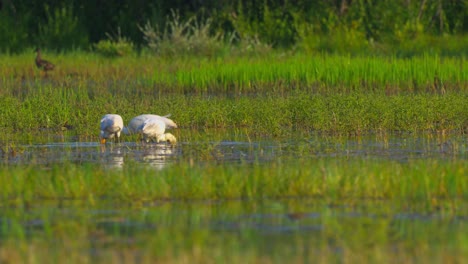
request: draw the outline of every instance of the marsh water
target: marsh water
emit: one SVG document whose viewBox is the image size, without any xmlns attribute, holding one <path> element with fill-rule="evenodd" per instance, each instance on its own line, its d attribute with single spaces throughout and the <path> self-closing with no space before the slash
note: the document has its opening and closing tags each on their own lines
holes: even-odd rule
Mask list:
<svg viewBox="0 0 468 264">
<path fill-rule="evenodd" d="M 449 158 L 468 159 L 468 137 L 459 134 L 451 135 L 425 134 L 420 135 L 404 134 L 385 136 L 377 135 L 342 137 L 319 135 L 299 135 L 292 138 L 263 138 L 252 141 L 250 138 L 237 135 L 222 134 L 211 131 L 206 133 L 217 139 L 211 141 L 202 136 L 203 140 L 195 141 L 187 141 L 181 140 L 174 146 L 162 143 L 143 143 L 133 139 L 125 141 L 108 143 L 103 145 L 96 141 L 84 141 L 74 136 L 60 135 L 52 135 L 32 140 L 39 143 L 27 143 L 19 141 L 14 144 L 18 150 L 14 155 L 4 154 L 1 163 L 22 165 L 37 164 L 52 165 L 70 162 L 79 164 L 88 163 L 97 163 L 107 167 L 121 167 L 128 163 L 139 163 L 161 169 L 189 158 L 198 162 L 265 162 L 286 157 L 317 158 L 336 157 L 382 159 L 389 159 L 403 162 L 414 159 L 445 159 Z"/>
<path fill-rule="evenodd" d="M 62 219 L 77 219 L 95 227 L 96 231 L 90 235 L 90 242 L 94 245 L 88 254 L 99 256 L 99 248 L 111 237 L 112 245 L 136 246 L 150 239 L 147 235 L 154 233 L 181 244 L 190 236 L 211 236 L 215 234 L 240 250 L 245 247 L 253 247 L 261 254 L 300 254 L 304 263 L 313 260 L 310 252 L 300 249 L 320 244 L 324 233 L 333 232 L 336 237 L 351 237 L 359 233 L 366 233 L 367 239 L 375 240 L 383 225 L 391 231 L 400 234 L 397 240 L 410 242 L 421 236 L 435 244 L 440 243 L 439 236 L 454 236 L 461 231 L 466 231 L 468 217 L 465 213 L 448 217 L 443 214 L 416 213 L 418 210 L 397 210 L 390 213 L 384 208 L 392 208 L 386 201 L 362 201 L 357 205 L 331 205 L 325 201 L 309 198 L 305 199 L 264 199 L 256 201 L 233 200 L 219 201 L 153 201 L 145 203 L 138 209 L 111 201 L 98 201 L 95 208 L 87 208 L 80 205 L 81 201 L 39 201 L 25 210 L 21 224 L 28 236 L 47 236 L 47 224 L 42 216 L 46 210 L 49 214 L 48 221 L 65 221 Z M 468 160 L 468 138 L 463 135 L 401 135 L 385 136 L 374 135 L 355 137 L 335 137 L 323 135 L 302 135 L 292 138 L 276 139 L 272 138 L 253 140 L 247 137 L 217 134 L 214 141 L 204 139 L 199 141 L 185 140 L 181 136 L 177 145 L 141 143 L 134 140 L 102 145 L 98 142 L 81 140 L 73 136 L 61 135 L 52 135 L 32 141 L 41 143 L 16 142 L 17 153 L 11 154 L 4 153 L 1 162 L 5 165 L 39 165 L 50 166 L 70 162 L 78 164 L 96 163 L 112 170 L 135 164 L 154 168 L 154 177 L 159 171 L 182 162 L 196 162 L 208 164 L 235 163 L 241 166 L 256 162 L 265 163 L 285 157 L 299 157 L 307 159 L 334 158 L 350 158 L 367 159 L 371 162 L 390 159 L 399 162 L 406 162 L 416 159 L 455 159 Z M 18 208 L 3 208 L 0 214 L 0 224 L 3 230 L 9 225 L 9 217 L 17 212 Z M 335 253 L 338 260 L 343 257 L 338 242 L 327 242 L 337 249 Z M 434 229 L 432 236 L 425 232 Z"/>
</svg>

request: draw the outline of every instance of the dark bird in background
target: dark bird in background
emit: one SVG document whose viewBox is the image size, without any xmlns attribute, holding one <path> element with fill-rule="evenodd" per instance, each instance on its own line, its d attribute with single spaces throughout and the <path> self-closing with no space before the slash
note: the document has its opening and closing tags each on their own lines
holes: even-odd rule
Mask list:
<svg viewBox="0 0 468 264">
<path fill-rule="evenodd" d="M 48 61 L 41 58 L 41 56 L 40 49 L 38 48 L 36 49 L 37 55 L 35 60 L 36 66 L 40 69 L 42 69 L 47 75 L 47 71 L 53 70 L 55 66 L 55 65 Z"/>
</svg>

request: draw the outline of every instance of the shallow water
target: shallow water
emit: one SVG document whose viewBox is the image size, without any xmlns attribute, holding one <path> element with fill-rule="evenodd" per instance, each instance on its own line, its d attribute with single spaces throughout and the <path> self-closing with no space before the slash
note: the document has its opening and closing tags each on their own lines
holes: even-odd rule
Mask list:
<svg viewBox="0 0 468 264">
<path fill-rule="evenodd" d="M 47 143 L 29 144 L 15 143 L 15 153 L 3 153 L 0 162 L 4 164 L 16 164 L 20 165 L 37 164 L 51 165 L 69 162 L 78 164 L 89 163 L 98 163 L 108 167 L 121 167 L 128 163 L 141 163 L 161 169 L 168 165 L 178 161 L 189 160 L 193 162 L 266 162 L 283 158 L 344 158 L 387 159 L 404 162 L 413 159 L 468 159 L 468 138 L 463 135 L 438 136 L 430 135 L 401 135 L 384 137 L 373 135 L 362 137 L 354 137 L 342 138 L 316 135 L 311 137 L 297 137 L 290 139 L 264 139 L 253 141 L 238 136 L 234 137 L 227 135 L 217 135 L 218 141 L 180 141 L 175 147 L 164 143 L 150 143 L 146 144 L 134 141 L 102 145 L 97 142 L 76 141 L 75 137 L 47 137 Z M 38 141 L 44 143 L 44 139 Z"/>
<path fill-rule="evenodd" d="M 411 201 L 411 210 L 405 209 L 405 202 L 391 204 L 383 200 L 362 200 L 347 204 L 332 204 L 325 199 L 281 199 L 206 201 L 147 201 L 138 206 L 121 203 L 99 198 L 91 208 L 86 200 L 40 200 L 23 207 L 3 207 L 0 213 L 0 241 L 17 237 L 43 238 L 53 245 L 57 241 L 54 230 L 70 226 L 89 230 L 86 236 L 90 248 L 84 254 L 98 259 L 109 246 L 138 248 L 135 254 L 144 254 L 143 249 L 147 243 L 166 243 L 166 248 L 173 249 L 197 240 L 201 247 L 209 248 L 213 241 L 227 241 L 226 251 L 233 245 L 242 253 L 245 247 L 259 255 L 271 256 L 271 252 L 277 252 L 280 263 L 301 253 L 305 263 L 315 259 L 308 253 L 310 249 L 319 251 L 324 247 L 331 248 L 339 262 L 345 261 L 342 245 L 371 241 L 377 245 L 427 243 L 434 245 L 455 243 L 460 235 L 467 232 L 468 220 L 465 201 L 461 201 L 453 212 L 444 211 L 427 213 L 426 205 Z M 284 158 L 318 159 L 323 158 L 352 158 L 374 160 L 393 160 L 404 162 L 416 159 L 468 159 L 468 138 L 462 135 L 397 135 L 385 137 L 377 135 L 362 137 L 335 137 L 319 135 L 299 135 L 289 139 L 266 138 L 251 140 L 245 137 L 211 133 L 192 138 L 213 138 L 217 140 L 181 140 L 173 147 L 167 144 L 145 144 L 133 141 L 102 145 L 97 142 L 79 140 L 75 137 L 49 135 L 26 143 L 18 141 L 11 144 L 13 151 L 2 150 L 0 162 L 4 165 L 40 165 L 50 166 L 71 162 L 77 164 L 96 163 L 111 169 L 133 164 L 153 167 L 159 170 L 183 162 L 190 162 L 214 164 L 223 163 L 235 163 L 243 166 L 253 162 L 265 163 Z M 76 231 L 70 230 L 68 234 L 71 238 Z"/>
<path fill-rule="evenodd" d="M 144 254 L 145 244 L 165 243 L 165 248 L 181 250 L 182 245 L 199 244 L 197 248 L 204 247 L 208 253 L 214 241 L 223 241 L 227 247 L 214 246 L 230 252 L 241 252 L 247 248 L 256 254 L 268 256 L 277 255 L 276 260 L 283 263 L 290 257 L 299 255 L 305 258 L 305 263 L 313 263 L 314 257 L 310 251 L 331 248 L 340 262 L 347 260 L 342 250 L 350 245 L 373 243 L 377 246 L 391 244 L 397 245 L 401 243 L 416 245 L 422 241 L 430 243 L 434 248 L 457 240 L 466 231 L 468 220 L 467 215 L 421 214 L 411 212 L 388 210 L 393 207 L 384 201 L 363 201 L 359 206 L 339 205 L 331 205 L 324 202 L 311 199 L 296 199 L 274 200 L 265 199 L 257 201 L 232 200 L 228 201 L 193 201 L 189 202 L 175 201 L 168 202 L 160 201 L 147 203 L 141 208 L 128 207 L 111 202 L 99 202 L 92 208 L 86 208 L 77 201 L 51 201 L 25 208 L 4 208 L 0 214 L 0 239 L 17 236 L 17 226 L 22 226 L 21 236 L 29 238 L 40 237 L 46 238 L 53 244 L 59 241 L 50 230 L 59 230 L 82 225 L 85 237 L 89 244 L 88 252 L 82 252 L 97 258 L 101 257 L 104 250 L 110 246 L 118 248 L 129 247 L 136 249 L 133 254 Z"/>
</svg>

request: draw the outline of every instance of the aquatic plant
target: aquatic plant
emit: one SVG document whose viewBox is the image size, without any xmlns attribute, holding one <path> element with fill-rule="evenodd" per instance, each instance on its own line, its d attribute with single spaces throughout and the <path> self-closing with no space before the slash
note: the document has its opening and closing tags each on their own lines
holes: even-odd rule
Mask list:
<svg viewBox="0 0 468 264">
<path fill-rule="evenodd" d="M 50 83 L 30 90 L 20 95 L 7 95 L 0 98 L 3 107 L 0 110 L 0 126 L 7 138 L 27 133 L 37 133 L 45 130 L 56 133 L 67 131 L 81 137 L 93 136 L 98 140 L 98 123 L 104 113 L 117 113 L 122 116 L 126 125 L 134 117 L 143 113 L 153 113 L 161 115 L 171 114 L 181 130 L 215 128 L 242 131 L 252 136 L 289 136 L 297 131 L 308 132 L 324 132 L 334 134 L 350 134 L 359 135 L 380 132 L 392 133 L 397 131 L 410 132 L 424 131 L 446 133 L 451 132 L 465 133 L 468 126 L 468 116 L 466 104 L 468 94 L 449 92 L 443 95 L 426 93 L 388 96 L 384 94 L 362 93 L 328 95 L 316 94 L 295 90 L 287 95 L 264 95 L 232 97 L 226 96 L 183 95 L 173 94 L 151 96 L 145 95 L 130 95 L 126 92 L 104 93 L 94 96 L 92 88 L 77 87 L 67 88 L 55 88 Z M 185 136 L 182 132 L 177 138 Z"/>
<path fill-rule="evenodd" d="M 3 202 L 31 202 L 37 199 L 83 199 L 104 197 L 131 202 L 152 200 L 241 199 L 275 198 L 288 197 L 314 197 L 339 201 L 359 199 L 381 199 L 390 200 L 398 203 L 410 200 L 424 201 L 430 206 L 436 200 L 455 202 L 465 199 L 468 183 L 463 176 L 468 166 L 462 161 L 416 161 L 405 164 L 389 161 L 373 162 L 369 163 L 365 160 L 312 160 L 306 159 L 288 160 L 264 164 L 260 163 L 249 166 L 239 166 L 232 164 L 204 166 L 203 164 L 194 166 L 184 162 L 159 172 L 155 175 L 154 169 L 131 163 L 122 170 L 109 171 L 96 165 L 59 165 L 46 169 L 39 169 L 35 166 L 25 167 L 0 167 L 0 182 L 3 187 Z"/>
<path fill-rule="evenodd" d="M 1 127 L 29 132 L 40 127 L 52 128 L 73 127 L 85 135 L 89 135 L 94 126 L 89 126 L 104 113 L 117 111 L 127 119 L 143 113 L 172 114 L 183 126 L 198 127 L 251 127 L 260 134 L 279 134 L 291 128 L 350 133 L 364 133 L 374 130 L 452 130 L 465 131 L 468 117 L 466 109 L 468 74 L 463 59 L 428 56 L 403 59 L 388 57 L 311 56 L 305 54 L 277 54 L 259 58 L 242 57 L 219 59 L 202 59 L 189 57 L 170 59 L 156 57 L 145 54 L 116 59 L 108 59 L 86 53 L 74 53 L 57 56 L 47 55 L 59 66 L 45 79 L 32 65 L 32 55 L 3 56 L 0 61 L 6 67 L 0 67 L 2 91 Z"/>
<path fill-rule="evenodd" d="M 128 262 L 151 263 L 156 261 L 181 262 L 188 258 L 193 262 L 284 261 L 301 264 L 305 258 L 327 262 L 338 260 L 357 261 L 363 258 L 378 261 L 398 258 L 404 260 L 466 260 L 466 221 L 468 182 L 464 176 L 468 168 L 464 160 L 416 160 L 403 163 L 394 161 L 379 161 L 364 159 L 281 159 L 267 164 L 211 164 L 183 162 L 159 171 L 135 163 L 126 165 L 123 169 L 108 169 L 92 164 L 66 164 L 51 166 L 0 166 L 1 196 L 0 234 L 3 240 L 0 256 L 4 261 L 24 262 L 31 257 L 38 261 L 54 259 L 58 262 L 81 263 L 85 260 L 98 263 L 125 258 Z"/>
<path fill-rule="evenodd" d="M 35 69 L 32 50 L 30 54 L 0 57 L 0 129 L 2 133 L 0 156 L 4 161 L 0 167 L 0 238 L 0 262 L 65 262 L 70 263 L 122 261 L 143 263 L 218 262 L 279 262 L 284 263 L 365 261 L 382 263 L 390 259 L 405 262 L 466 262 L 466 221 L 468 184 L 465 145 L 455 145 L 447 152 L 440 150 L 438 159 L 394 161 L 361 157 L 321 158 L 314 154 L 320 146 L 327 148 L 327 137 L 338 135 L 338 141 L 353 135 L 359 140 L 364 133 L 375 133 L 385 143 L 391 133 L 417 134 L 425 130 L 431 136 L 441 137 L 441 145 L 432 148 L 443 148 L 450 133 L 466 133 L 468 127 L 467 98 L 467 72 L 463 58 L 445 58 L 430 56 L 408 59 L 282 54 L 251 58 L 241 57 L 220 59 L 180 58 L 170 60 L 143 54 L 111 59 L 86 53 L 46 54 L 58 67 L 45 78 Z M 20 164 L 24 143 L 50 142 L 57 135 L 73 136 L 77 141 L 98 141 L 100 119 L 104 113 L 119 113 L 126 124 L 132 117 L 145 113 L 170 114 L 181 129 L 174 131 L 184 155 L 160 171 L 130 160 L 116 169 L 84 161 Z M 263 137 L 274 138 L 283 137 L 304 140 L 294 150 L 294 155 L 263 159 L 266 152 L 260 151 L 253 157 L 239 159 L 234 163 L 224 162 L 216 144 L 225 139 L 218 134 L 210 132 L 211 128 L 225 131 L 230 137 L 250 142 Z M 320 142 L 311 142 L 311 134 L 325 135 Z M 189 149 L 184 142 L 200 142 Z M 279 151 L 291 151 L 286 143 Z M 232 201 L 242 205 L 230 209 Z M 92 158 L 106 159 L 104 154 Z"/>
</svg>

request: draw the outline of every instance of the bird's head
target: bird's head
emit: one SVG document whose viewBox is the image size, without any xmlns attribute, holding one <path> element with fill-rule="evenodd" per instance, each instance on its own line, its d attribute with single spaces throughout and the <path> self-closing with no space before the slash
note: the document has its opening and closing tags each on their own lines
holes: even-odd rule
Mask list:
<svg viewBox="0 0 468 264">
<path fill-rule="evenodd" d="M 175 136 L 170 133 L 166 133 L 165 135 L 164 133 L 165 139 L 165 141 L 170 143 L 171 145 L 175 145 L 177 142 L 177 140 Z"/>
<path fill-rule="evenodd" d="M 101 144 L 105 144 L 106 142 L 106 136 L 105 132 L 101 130 L 100 133 L 100 142 Z"/>
</svg>

